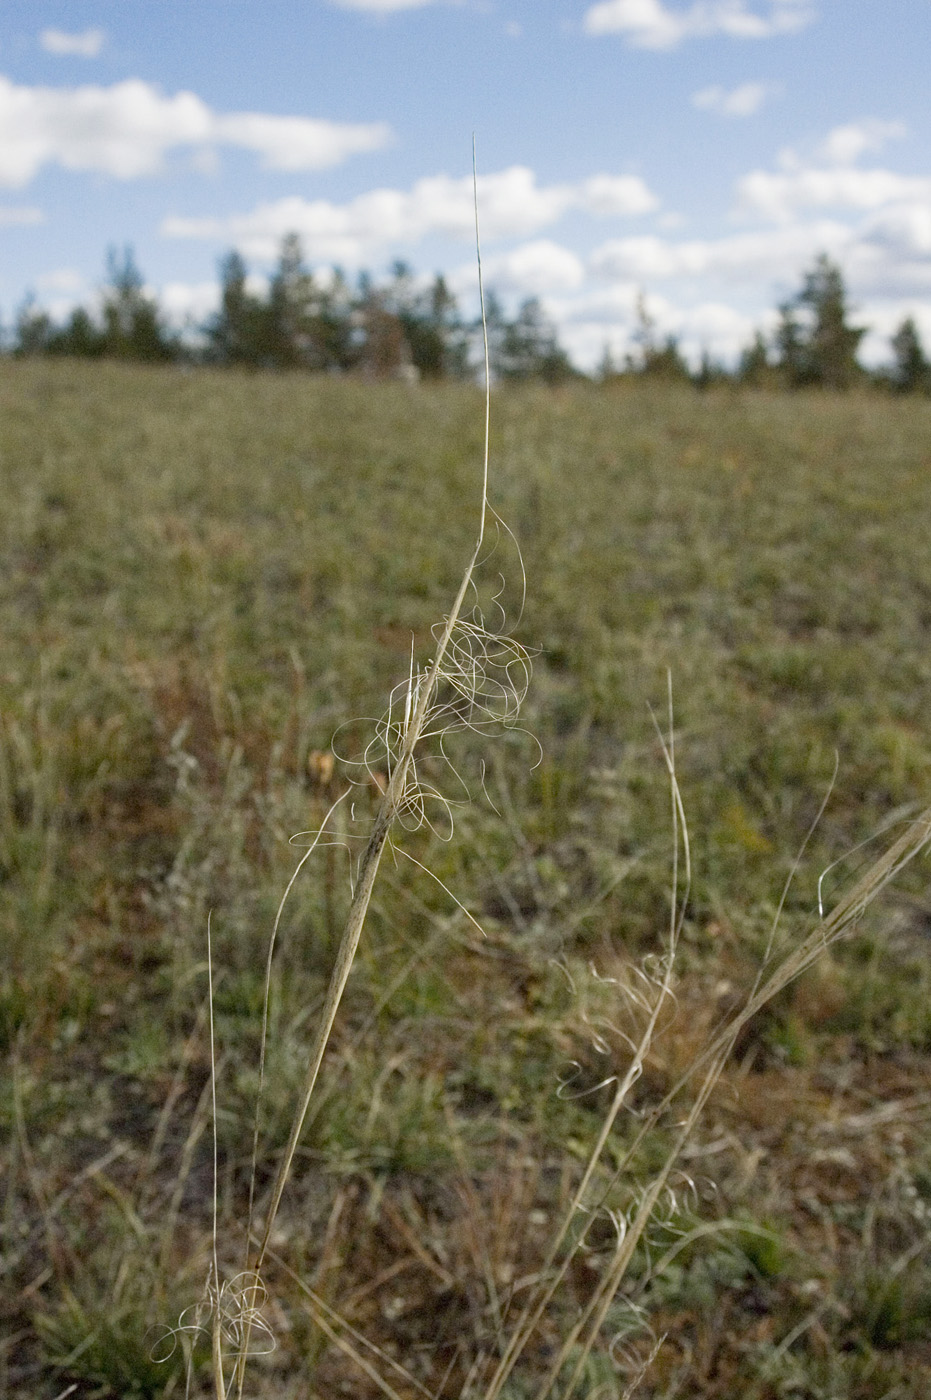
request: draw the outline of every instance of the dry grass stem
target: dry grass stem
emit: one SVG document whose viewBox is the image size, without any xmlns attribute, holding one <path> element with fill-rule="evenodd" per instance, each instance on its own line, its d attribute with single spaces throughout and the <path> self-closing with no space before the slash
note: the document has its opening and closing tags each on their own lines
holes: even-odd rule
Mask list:
<svg viewBox="0 0 931 1400">
<path fill-rule="evenodd" d="M 432 661 L 424 671 L 415 670 L 412 656 L 409 678 L 391 696 L 387 715 L 377 728 L 375 743 L 386 761 L 388 779 L 357 867 L 350 906 L 323 1004 L 309 1048 L 307 1065 L 296 1111 L 273 1184 L 253 1268 L 260 1277 L 331 1033 L 362 935 L 382 856 L 396 824 L 426 824 L 425 801 L 434 796 L 447 806 L 441 794 L 417 780 L 417 750 L 425 739 L 436 738 L 445 757 L 444 737 L 457 727 L 481 731 L 493 724 L 514 727 L 529 680 L 530 658 L 522 646 L 501 631 L 489 632 L 477 607 L 468 618 L 462 613 L 483 554 L 491 510 L 488 499 L 490 435 L 490 374 L 476 196 L 475 213 L 485 366 L 485 421 L 479 529 L 474 548 L 448 616 L 436 630 L 437 642 Z M 292 876 L 278 909 L 267 958 L 260 1075 L 263 1083 L 272 955 L 285 903 L 296 879 L 324 831 L 326 821 Z M 233 1374 L 237 1398 L 242 1395 L 248 1351 L 249 1322 Z M 216 1311 L 214 1325 L 214 1368 L 222 1370 L 222 1348 Z M 258 1142 L 258 1108 L 253 1154 L 253 1183 Z M 253 1201 L 250 1187 L 249 1233 L 252 1227 Z M 371 770 L 371 756 L 368 750 L 362 762 Z"/>
</svg>

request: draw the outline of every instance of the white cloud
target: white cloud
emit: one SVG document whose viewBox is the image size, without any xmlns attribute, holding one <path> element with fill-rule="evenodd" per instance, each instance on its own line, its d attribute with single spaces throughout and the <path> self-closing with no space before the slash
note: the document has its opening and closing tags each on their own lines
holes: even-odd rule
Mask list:
<svg viewBox="0 0 931 1400">
<path fill-rule="evenodd" d="M 853 288 L 858 296 L 871 297 L 919 298 L 927 303 L 931 297 L 931 201 L 921 206 L 913 204 L 894 207 L 868 219 L 855 233 L 845 264 Z"/>
<path fill-rule="evenodd" d="M 585 280 L 585 268 L 580 258 L 569 249 L 548 240 L 537 240 L 484 260 L 484 271 L 489 282 L 506 291 L 516 292 L 522 296 L 545 296 L 577 290 Z M 474 282 L 474 269 L 470 275 Z"/>
<path fill-rule="evenodd" d="M 757 324 L 754 318 L 721 301 L 706 300 L 692 306 L 681 307 L 655 296 L 649 300 L 649 308 L 656 321 L 656 330 L 659 337 L 674 336 L 684 356 L 694 367 L 698 366 L 703 352 L 707 352 L 713 360 L 735 361 L 743 347 L 751 340 Z"/>
<path fill-rule="evenodd" d="M 864 364 L 876 366 L 890 363 L 890 340 L 905 318 L 911 316 L 915 321 L 925 348 L 931 345 L 931 306 L 916 304 L 913 298 L 899 298 L 874 300 L 860 310 L 867 314 L 859 314 L 857 318 L 859 324 L 868 324 L 867 334 L 862 342 L 860 357 Z"/>
<path fill-rule="evenodd" d="M 21 227 L 39 224 L 44 222 L 44 215 L 41 210 L 33 207 L 6 207 L 0 206 L 0 227 Z"/>
<path fill-rule="evenodd" d="M 866 233 L 871 243 L 878 247 L 883 247 L 899 258 L 931 258 L 931 197 L 922 202 L 900 203 L 880 212 L 866 224 Z"/>
<path fill-rule="evenodd" d="M 874 152 L 903 131 L 898 124 L 866 121 L 837 128 L 815 146 L 808 161 L 794 151 L 782 152 L 776 171 L 755 171 L 737 183 L 742 210 L 765 217 L 770 226 L 708 239 L 685 239 L 659 233 L 608 240 L 592 253 L 571 317 L 586 325 L 590 342 L 599 321 L 617 337 L 629 321 L 624 309 L 634 287 L 646 287 L 655 298 L 657 286 L 668 295 L 669 322 L 658 315 L 658 330 L 678 334 L 689 356 L 703 343 L 716 355 L 748 340 L 740 325 L 771 325 L 775 303 L 795 292 L 818 253 L 827 252 L 842 268 L 857 322 L 871 328 L 863 346 L 863 361 L 874 364 L 888 358 L 888 336 L 906 314 L 924 315 L 931 330 L 931 177 L 902 175 L 883 168 L 863 168 L 855 163 L 865 152 Z M 729 329 L 723 310 L 716 330 L 712 306 L 731 308 L 734 319 Z M 592 278 L 603 282 L 603 299 L 595 310 Z M 688 308 L 695 296 L 702 297 L 702 317 Z"/>
<path fill-rule="evenodd" d="M 89 305 L 94 311 L 99 311 L 99 294 L 93 293 L 89 297 L 86 279 L 76 269 L 64 267 L 39 274 L 35 280 L 35 288 L 38 293 L 40 304 L 55 322 L 64 322 L 79 304 Z"/>
<path fill-rule="evenodd" d="M 680 41 L 686 31 L 684 27 L 685 17 L 668 11 L 659 0 L 603 0 L 586 11 L 583 22 L 584 31 L 592 34 L 625 33 L 634 45 L 652 48 L 672 47 Z"/>
<path fill-rule="evenodd" d="M 772 85 L 761 82 L 746 82 L 729 91 L 717 85 L 704 88 L 693 94 L 692 103 L 698 109 L 711 111 L 727 117 L 749 117 L 758 111 L 769 96 L 773 95 L 776 89 Z"/>
<path fill-rule="evenodd" d="M 654 236 L 637 237 L 610 241 L 595 250 L 590 259 L 590 268 L 595 275 L 612 281 L 652 283 L 680 279 L 716 279 L 732 286 L 736 281 L 754 288 L 783 278 L 788 271 L 802 265 L 819 251 L 827 251 L 836 255 L 848 247 L 852 234 L 845 224 L 824 220 L 813 223 L 727 236 L 719 239 L 673 241 Z"/>
<path fill-rule="evenodd" d="M 776 171 L 754 170 L 737 182 L 738 211 L 788 224 L 806 209 L 878 210 L 895 202 L 916 202 L 924 205 L 931 197 L 931 177 L 907 176 L 878 167 L 864 169 L 854 163 L 865 152 L 879 150 L 889 139 L 905 135 L 900 123 L 865 121 L 834 128 L 816 148 L 813 159 L 807 161 L 792 149 L 781 152 Z"/>
<path fill-rule="evenodd" d="M 93 58 L 99 54 L 105 40 L 105 34 L 101 29 L 91 28 L 79 33 L 70 33 L 54 28 L 45 28 L 39 36 L 40 45 L 45 51 L 55 55 Z"/>
<path fill-rule="evenodd" d="M 71 170 L 95 170 L 126 179 L 156 171 L 166 150 L 173 146 L 204 142 L 209 138 L 212 116 L 202 100 L 187 92 L 168 99 L 147 83 L 132 79 L 108 88 L 93 86 L 65 89 L 17 86 L 0 76 L 0 183 L 12 186 L 27 184 L 45 164 L 56 162 Z"/>
<path fill-rule="evenodd" d="M 745 0 L 695 0 L 685 8 L 672 8 L 660 0 L 602 0 L 589 8 L 584 17 L 583 28 L 590 34 L 623 34 L 633 46 L 659 50 L 673 48 L 685 39 L 722 34 L 735 38 L 763 39 L 800 30 L 815 19 L 815 11 L 808 0 L 765 0 L 762 14 Z"/>
<path fill-rule="evenodd" d="M 705 238 L 687 238 L 657 218 L 649 232 L 607 239 L 583 261 L 581 278 L 568 267 L 561 282 L 556 245 L 532 245 L 552 248 L 549 258 L 541 253 L 536 267 L 528 257 L 526 277 L 520 281 L 511 255 L 489 259 L 491 279 L 510 289 L 540 294 L 563 342 L 581 367 L 595 368 L 607 343 L 617 362 L 635 348 L 637 291 L 644 289 L 659 336 L 674 335 L 693 366 L 704 350 L 730 364 L 758 327 L 771 336 L 777 322 L 777 304 L 795 293 L 818 254 L 825 252 L 842 267 L 855 323 L 869 327 L 861 350 L 865 364 L 889 362 L 889 337 L 907 314 L 914 315 L 931 346 L 931 175 L 901 174 L 883 167 L 874 157 L 905 131 L 900 123 L 867 119 L 835 127 L 805 150 L 784 150 L 769 171 L 752 171 L 736 184 L 742 211 L 764 220 L 756 227 Z"/>
<path fill-rule="evenodd" d="M 790 174 L 756 171 L 742 178 L 738 186 L 739 208 L 778 222 L 789 222 L 803 209 L 829 208 L 857 210 L 878 209 L 894 201 L 914 199 L 924 202 L 931 196 L 931 178 L 902 176 L 888 170 L 830 169 L 801 169 Z"/>
<path fill-rule="evenodd" d="M 245 113 L 224 115 L 214 113 L 197 95 L 184 91 L 168 98 L 155 85 L 133 78 L 108 87 L 94 86 L 63 88 L 18 86 L 0 75 L 0 185 L 24 186 L 46 165 L 55 163 L 74 171 L 94 171 L 126 180 L 158 172 L 168 151 L 187 147 L 202 152 L 218 145 L 232 145 L 260 152 L 267 167 L 288 170 L 325 168 L 339 163 L 351 154 L 382 148 L 391 137 L 386 124 L 344 124 L 308 118 Z"/>
<path fill-rule="evenodd" d="M 386 14 L 425 7 L 436 2 L 436 0 L 331 0 L 337 7 L 349 10 L 354 10 L 378 14 Z"/>
<path fill-rule="evenodd" d="M 178 330 L 187 331 L 201 327 L 219 309 L 221 292 L 219 283 L 215 280 L 194 283 L 171 281 L 159 287 L 147 283 L 143 291 L 156 299 L 161 312 L 170 326 Z M 103 295 L 101 288 L 90 286 L 83 275 L 73 268 L 63 267 L 39 274 L 34 282 L 41 304 L 55 322 L 64 322 L 76 307 L 82 306 L 88 309 L 93 317 L 99 320 L 102 311 Z M 268 295 L 268 279 L 250 276 L 247 281 L 249 291 L 260 296 Z"/>
<path fill-rule="evenodd" d="M 294 196 L 260 205 L 251 212 L 226 219 L 168 218 L 161 229 L 166 236 L 232 241 L 249 256 L 267 260 L 274 256 L 285 232 L 299 232 L 310 260 L 360 266 L 387 246 L 413 242 L 434 234 L 470 241 L 475 237 L 472 176 L 454 178 L 442 175 L 421 179 L 408 191 L 379 188 L 343 204 Z M 478 178 L 478 193 L 483 237 L 488 243 L 498 239 L 529 237 L 576 208 L 597 216 L 630 216 L 649 212 L 658 202 L 640 177 L 599 175 L 575 184 L 540 186 L 532 170 L 518 166 Z"/>
<path fill-rule="evenodd" d="M 85 280 L 81 273 L 72 268 L 59 268 L 40 274 L 36 281 L 38 290 L 42 292 L 77 294 L 85 287 Z"/>
<path fill-rule="evenodd" d="M 845 124 L 833 128 L 817 149 L 818 156 L 827 163 L 844 165 L 853 163 L 862 155 L 868 152 L 879 152 L 890 140 L 903 138 L 908 131 L 902 122 L 866 119 L 859 122 Z M 793 155 L 789 154 L 782 159 L 792 161 Z"/>
<path fill-rule="evenodd" d="M 342 125 L 325 120 L 244 113 L 215 118 L 215 141 L 259 152 L 268 168 L 291 171 L 322 169 L 339 163 L 350 155 L 375 150 L 386 145 L 391 135 L 385 124 Z"/>
<path fill-rule="evenodd" d="M 597 290 L 585 289 L 579 294 L 547 300 L 546 310 L 557 326 L 560 340 L 580 367 L 593 371 L 599 363 L 607 346 L 616 364 L 622 364 L 626 355 L 637 357 L 639 353 L 637 334 L 640 328 L 638 313 L 639 288 L 632 283 L 621 287 Z M 708 299 L 691 306 L 685 306 L 653 292 L 645 300 L 659 340 L 673 335 L 688 361 L 697 368 L 703 352 L 709 353 L 713 359 L 733 363 L 744 346 L 749 343 L 759 321 L 745 311 L 738 311 L 724 301 Z"/>
<path fill-rule="evenodd" d="M 621 216 L 640 215 L 651 212 L 658 208 L 659 202 L 640 177 L 598 175 L 582 181 L 578 195 L 573 197 L 573 201 L 595 214 L 606 216 Z"/>
<path fill-rule="evenodd" d="M 220 308 L 220 286 L 215 280 L 198 283 L 169 282 L 158 290 L 158 303 L 170 324 L 178 328 L 191 323 L 201 325 Z"/>
</svg>

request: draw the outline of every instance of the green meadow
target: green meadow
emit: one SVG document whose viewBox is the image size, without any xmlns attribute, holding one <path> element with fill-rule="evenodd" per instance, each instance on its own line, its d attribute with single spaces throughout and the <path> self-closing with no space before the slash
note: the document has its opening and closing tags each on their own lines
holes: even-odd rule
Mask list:
<svg viewBox="0 0 931 1400">
<path fill-rule="evenodd" d="M 484 1396 L 490 1366 L 545 1259 L 635 1041 L 644 988 L 655 983 L 675 897 L 682 907 L 674 993 L 605 1152 L 604 1202 L 502 1396 L 531 1400 L 591 1293 L 625 1219 L 674 1138 L 675 1112 L 634 1144 L 639 1127 L 751 987 L 764 960 L 791 950 L 931 799 L 931 400 L 662 384 L 629 378 L 608 386 L 516 387 L 492 395 L 490 500 L 508 529 L 491 530 L 475 596 L 490 626 L 503 620 L 532 655 L 533 675 L 518 725 L 457 733 L 423 762 L 429 822 L 393 836 L 271 1243 L 264 1317 L 277 1346 L 252 1360 L 245 1393 L 259 1397 Z M 0 364 L 0 1040 L 3 1049 L 0 1400 L 212 1394 L 209 1334 L 192 1330 L 212 1260 L 213 1144 L 207 927 L 211 929 L 217 1112 L 217 1250 L 227 1276 L 243 1268 L 266 957 L 278 901 L 332 801 L 354 784 L 294 885 L 276 940 L 255 1195 L 260 1215 L 287 1133 L 385 763 L 371 743 L 392 690 L 426 661 L 476 540 L 481 493 L 484 398 L 470 385 L 415 386 L 315 376 L 4 359 Z M 584 1400 L 677 1396 L 695 1400 L 917 1400 L 931 1393 L 931 886 L 921 855 L 814 965 L 743 1028 L 578 1378 Z M 671 746 L 687 829 L 690 881 L 667 768 Z"/>
</svg>

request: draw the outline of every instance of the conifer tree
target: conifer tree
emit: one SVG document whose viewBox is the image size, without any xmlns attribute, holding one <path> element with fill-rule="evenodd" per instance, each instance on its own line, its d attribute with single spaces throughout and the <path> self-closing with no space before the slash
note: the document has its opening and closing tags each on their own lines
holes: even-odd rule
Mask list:
<svg viewBox="0 0 931 1400">
<path fill-rule="evenodd" d="M 638 294 L 636 310 L 637 327 L 633 335 L 634 342 L 639 346 L 639 363 L 632 359 L 631 368 L 646 376 L 671 380 L 689 380 L 691 376 L 688 365 L 681 353 L 675 335 L 669 335 L 663 339 L 658 339 L 655 319 L 649 311 L 643 291 Z"/>
<path fill-rule="evenodd" d="M 357 319 L 361 337 L 358 364 L 364 375 L 373 378 L 393 378 L 416 377 L 402 319 L 397 310 L 398 301 L 393 286 L 378 288 L 369 274 L 364 273 L 359 277 L 357 303 Z"/>
<path fill-rule="evenodd" d="M 459 316 L 456 300 L 442 275 L 437 275 L 429 289 L 418 288 L 412 272 L 406 263 L 396 262 L 393 269 L 393 279 L 388 289 L 388 302 L 400 321 L 413 365 L 421 378 L 434 379 L 463 376 L 468 370 L 468 343 L 465 328 Z"/>
<path fill-rule="evenodd" d="M 105 337 L 99 326 L 95 324 L 86 308 L 79 306 L 73 310 L 64 328 L 53 336 L 50 346 L 50 352 L 88 358 L 98 358 L 105 353 Z"/>
<path fill-rule="evenodd" d="M 321 335 L 320 318 L 323 300 L 312 273 L 305 267 L 300 239 L 295 232 L 283 237 L 277 268 L 270 285 L 267 309 L 268 319 L 268 341 L 267 352 L 272 363 L 279 367 L 303 367 L 317 371 L 330 367 L 325 337 Z"/>
<path fill-rule="evenodd" d="M 559 344 L 556 330 L 546 317 L 539 299 L 533 296 L 522 303 L 515 321 L 505 325 L 498 350 L 497 372 L 502 378 L 514 380 L 540 379 L 549 384 L 560 383 L 571 377 L 574 372 L 566 352 Z"/>
<path fill-rule="evenodd" d="M 170 360 L 176 355 L 176 346 L 163 328 L 156 300 L 145 292 L 143 277 L 136 264 L 133 249 L 127 245 L 120 254 L 114 247 L 109 250 L 107 259 L 108 281 L 103 300 L 103 353 L 111 357 L 153 362 Z"/>
<path fill-rule="evenodd" d="M 48 313 L 38 307 L 34 293 L 28 293 L 16 315 L 13 339 L 13 353 L 17 358 L 44 354 L 48 352 L 49 343 L 54 331 L 52 323 Z"/>
<path fill-rule="evenodd" d="M 798 294 L 780 307 L 780 323 L 776 337 L 779 365 L 791 386 L 814 385 L 837 390 L 850 388 L 864 373 L 855 357 L 866 328 L 850 325 L 846 291 L 841 270 L 826 254 L 821 254 L 804 278 L 803 285 Z"/>
<path fill-rule="evenodd" d="M 931 365 L 925 353 L 915 320 L 910 316 L 903 320 L 891 340 L 894 357 L 892 376 L 893 385 L 900 392 L 931 392 Z"/>
<path fill-rule="evenodd" d="M 773 372 L 770 364 L 769 353 L 763 333 L 758 330 L 755 334 L 751 344 L 741 352 L 737 370 L 737 377 L 740 382 L 755 387 L 761 387 L 771 379 Z"/>
<path fill-rule="evenodd" d="M 811 381 L 810 357 L 806 340 L 799 318 L 796 299 L 779 304 L 779 321 L 774 338 L 776 361 L 784 383 L 792 387 L 799 387 Z"/>
<path fill-rule="evenodd" d="M 352 292 L 344 272 L 336 266 L 325 286 L 318 284 L 318 310 L 316 320 L 316 333 L 324 368 L 333 371 L 344 371 L 350 369 L 356 361 L 358 352 Z"/>
<path fill-rule="evenodd" d="M 247 289 L 247 266 L 238 250 L 232 250 L 221 260 L 219 271 L 221 290 L 221 302 L 219 311 L 206 328 L 208 341 L 208 357 L 225 364 L 242 364 L 257 367 L 267 360 L 267 318 L 264 304 Z"/>
</svg>

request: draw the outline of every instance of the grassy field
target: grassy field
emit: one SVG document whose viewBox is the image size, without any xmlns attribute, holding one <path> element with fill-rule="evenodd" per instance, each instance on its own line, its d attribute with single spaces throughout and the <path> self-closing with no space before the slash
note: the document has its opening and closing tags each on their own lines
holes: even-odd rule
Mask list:
<svg viewBox="0 0 931 1400">
<path fill-rule="evenodd" d="M 254 1361 L 247 1394 L 275 1399 L 382 1393 L 346 1351 L 350 1325 L 382 1350 L 363 1353 L 400 1396 L 482 1394 L 479 1361 L 494 1354 L 535 1277 L 630 1053 L 640 974 L 653 975 L 669 924 L 674 836 L 662 743 L 671 673 L 676 760 L 693 862 L 677 962 L 676 996 L 606 1151 L 606 1205 L 625 1219 L 673 1138 L 675 1117 L 658 1123 L 612 1183 L 639 1125 L 755 981 L 787 876 L 826 794 L 831 794 L 778 918 L 777 952 L 802 939 L 859 871 L 931 797 L 931 403 L 872 396 L 782 395 L 624 384 L 502 393 L 493 399 L 491 499 L 519 541 L 528 588 L 521 616 L 521 559 L 505 534 L 482 570 L 481 597 L 499 597 L 535 664 L 521 725 L 494 736 L 460 736 L 424 773 L 454 802 L 451 840 L 442 809 L 386 860 L 265 1271 L 276 1351 Z M 184 1395 L 183 1345 L 162 1362 L 159 1336 L 200 1299 L 210 1264 L 212 1169 L 206 931 L 211 914 L 217 1063 L 220 1266 L 241 1268 L 266 951 L 278 901 L 301 853 L 288 838 L 313 829 L 359 769 L 324 756 L 359 757 L 413 655 L 423 665 L 473 545 L 479 510 L 483 404 L 477 390 L 9 360 L 0 364 L 0 1040 L 4 1052 L 0 1400 Z M 580 1396 L 890 1400 L 931 1394 L 931 892 L 921 858 L 814 967 L 744 1029 L 585 1367 Z M 378 801 L 377 783 L 363 781 L 333 819 L 341 842 L 315 853 L 297 883 L 278 938 L 257 1196 L 261 1205 L 285 1139 L 349 895 L 349 858 Z M 529 1400 L 591 1291 L 616 1238 L 609 1215 L 596 1211 L 559 1295 L 503 1396 Z M 210 1394 L 208 1341 L 194 1346 L 192 1394 Z"/>
</svg>

